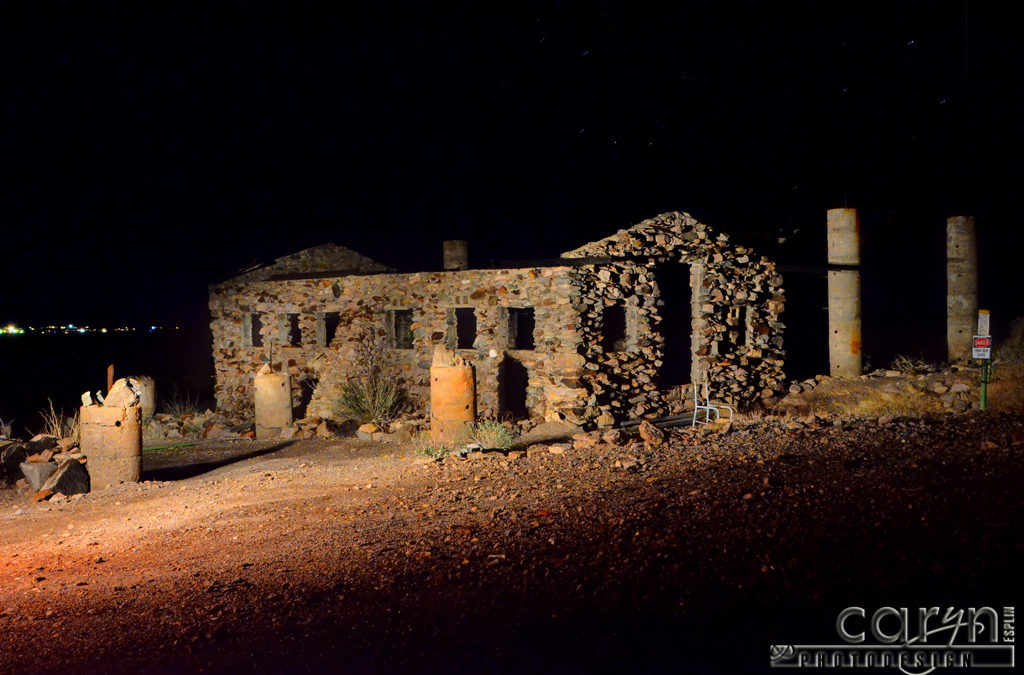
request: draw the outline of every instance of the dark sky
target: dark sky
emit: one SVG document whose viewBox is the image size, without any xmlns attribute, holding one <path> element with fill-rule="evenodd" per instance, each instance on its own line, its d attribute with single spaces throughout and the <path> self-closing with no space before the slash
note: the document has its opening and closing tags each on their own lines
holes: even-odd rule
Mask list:
<svg viewBox="0 0 1024 675">
<path fill-rule="evenodd" d="M 0 283 L 0 321 L 204 321 L 204 287 L 251 263 L 331 240 L 401 268 L 438 267 L 443 238 L 469 238 L 474 262 L 547 257 L 663 211 L 685 210 L 788 262 L 822 263 L 825 208 L 846 204 L 862 208 L 866 222 L 865 255 L 891 244 L 900 255 L 876 253 L 877 274 L 892 275 L 894 260 L 911 276 L 929 255 L 928 270 L 941 272 L 945 216 L 962 210 L 976 214 L 981 234 L 983 300 L 1005 314 L 1018 308 L 1020 224 L 1012 198 L 1021 182 L 1021 87 L 1018 24 L 999 10 L 1005 2 L 926 2 L 838 2 L 507 3 L 325 3 L 321 5 L 205 2 L 166 10 L 144 3 L 3 4 L 0 10 L 0 54 L 3 66 L 0 114 L 0 223 L 4 263 Z M 783 251 L 769 249 L 770 235 L 800 228 Z"/>
</svg>

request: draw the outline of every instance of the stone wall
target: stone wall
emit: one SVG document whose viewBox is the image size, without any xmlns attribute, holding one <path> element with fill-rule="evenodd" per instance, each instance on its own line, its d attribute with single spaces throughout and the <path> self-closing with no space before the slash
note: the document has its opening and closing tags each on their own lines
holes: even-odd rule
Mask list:
<svg viewBox="0 0 1024 675">
<path fill-rule="evenodd" d="M 457 346 L 456 308 L 473 308 L 478 330 L 472 347 L 458 352 L 475 366 L 479 415 L 492 418 L 504 412 L 499 389 L 510 361 L 521 363 L 526 373 L 526 407 L 532 419 L 567 419 L 576 423 L 606 425 L 631 417 L 652 417 L 668 412 L 659 378 L 668 346 L 660 327 L 668 311 L 686 311 L 692 319 L 690 382 L 710 382 L 713 400 L 743 406 L 784 387 L 781 311 L 784 306 L 782 279 L 773 264 L 683 213 L 672 211 L 562 255 L 566 263 L 540 268 L 474 270 L 296 279 L 241 277 L 209 289 L 219 407 L 226 411 L 252 414 L 253 376 L 261 362 L 283 363 L 292 375 L 297 404 L 305 388 L 314 390 L 308 413 L 327 419 L 341 419 L 340 390 L 371 348 L 380 348 L 382 367 L 406 386 L 418 406 L 425 410 L 429 397 L 429 367 L 435 345 Z M 664 308 L 658 278 L 667 265 L 687 265 L 691 294 L 687 308 Z M 509 327 L 509 307 L 534 308 L 534 350 L 515 350 Z M 608 307 L 622 307 L 626 325 L 623 343 L 605 347 L 604 324 Z M 412 310 L 412 349 L 396 348 L 393 311 Z M 251 346 L 252 316 L 260 317 L 259 346 Z M 288 345 L 293 318 L 300 337 L 295 345 Z M 337 323 L 336 333 L 328 343 L 328 326 Z"/>
<path fill-rule="evenodd" d="M 420 406 L 429 401 L 429 366 L 436 344 L 455 346 L 454 307 L 473 307 L 478 331 L 472 348 L 457 351 L 475 366 L 479 413 L 487 418 L 499 415 L 498 372 L 506 358 L 520 362 L 527 371 L 526 404 L 532 416 L 542 417 L 555 410 L 582 409 L 584 390 L 578 385 L 584 358 L 579 353 L 579 318 L 572 306 L 576 291 L 566 266 L 536 269 L 488 270 L 352 276 L 333 278 L 227 283 L 211 286 L 210 300 L 219 409 L 249 413 L 253 404 L 252 378 L 260 362 L 284 363 L 296 382 L 317 382 L 309 413 L 329 419 L 339 419 L 338 398 L 346 378 L 358 369 L 360 354 L 374 344 L 388 344 L 392 310 L 412 309 L 412 349 L 384 348 L 384 365 L 388 373 L 400 380 Z M 510 349 L 508 307 L 533 307 L 535 324 L 534 350 Z M 252 313 L 261 316 L 263 346 L 249 346 L 246 332 Z M 288 314 L 297 314 L 302 344 L 284 347 Z M 325 344 L 327 313 L 337 313 L 338 329 L 329 345 Z"/>
</svg>

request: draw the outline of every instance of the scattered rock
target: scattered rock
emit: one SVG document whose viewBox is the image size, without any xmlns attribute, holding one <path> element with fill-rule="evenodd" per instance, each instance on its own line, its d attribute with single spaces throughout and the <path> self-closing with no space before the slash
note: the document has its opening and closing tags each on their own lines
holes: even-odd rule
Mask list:
<svg viewBox="0 0 1024 675">
<path fill-rule="evenodd" d="M 373 440 L 373 435 L 380 432 L 380 428 L 371 423 L 367 423 L 360 426 L 357 431 L 357 438 L 364 441 L 369 441 Z M 326 426 L 326 422 L 322 422 L 320 426 Z M 319 434 L 319 427 L 318 428 L 318 436 Z"/>
<path fill-rule="evenodd" d="M 663 443 L 665 439 L 665 435 L 663 431 L 659 429 L 653 424 L 645 419 L 639 426 L 638 431 L 640 436 L 644 441 L 653 445 L 659 445 Z"/>
<path fill-rule="evenodd" d="M 554 444 L 549 446 L 548 445 L 548 450 L 551 454 L 562 455 L 571 447 L 565 444 Z"/>
<path fill-rule="evenodd" d="M 964 383 L 954 383 L 948 390 L 953 393 L 966 392 L 970 392 L 970 386 Z"/>
<path fill-rule="evenodd" d="M 613 468 L 632 473 L 639 471 L 640 467 L 640 463 L 636 460 L 632 458 L 624 458 L 618 460 L 614 463 Z"/>
<path fill-rule="evenodd" d="M 44 501 L 50 498 L 53 494 L 52 490 L 37 490 L 30 500 L 33 502 L 39 502 Z"/>
</svg>

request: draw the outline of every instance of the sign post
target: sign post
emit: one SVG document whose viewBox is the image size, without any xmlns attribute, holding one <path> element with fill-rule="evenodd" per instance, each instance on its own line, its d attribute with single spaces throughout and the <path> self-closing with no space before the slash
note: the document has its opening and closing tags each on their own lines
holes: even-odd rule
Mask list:
<svg viewBox="0 0 1024 675">
<path fill-rule="evenodd" d="M 981 361 L 980 410 L 984 411 L 987 407 L 987 386 L 991 379 L 991 351 L 992 341 L 990 333 L 990 314 L 988 310 L 981 309 L 978 313 L 977 334 L 973 336 L 973 346 L 972 357 Z"/>
</svg>

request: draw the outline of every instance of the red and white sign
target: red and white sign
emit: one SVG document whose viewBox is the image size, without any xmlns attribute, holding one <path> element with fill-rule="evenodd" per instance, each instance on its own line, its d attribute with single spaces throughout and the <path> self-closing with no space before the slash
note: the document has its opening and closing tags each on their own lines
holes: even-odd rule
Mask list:
<svg viewBox="0 0 1024 675">
<path fill-rule="evenodd" d="M 976 335 L 973 338 L 973 359 L 991 359 L 991 349 L 992 339 L 990 336 Z"/>
</svg>

